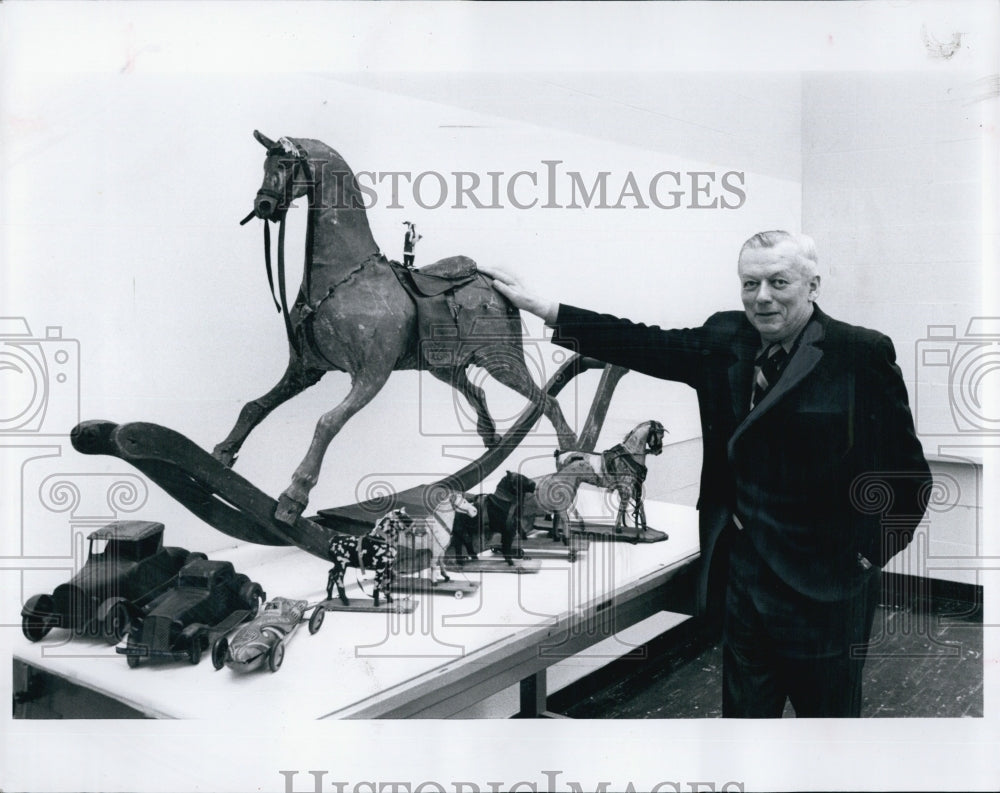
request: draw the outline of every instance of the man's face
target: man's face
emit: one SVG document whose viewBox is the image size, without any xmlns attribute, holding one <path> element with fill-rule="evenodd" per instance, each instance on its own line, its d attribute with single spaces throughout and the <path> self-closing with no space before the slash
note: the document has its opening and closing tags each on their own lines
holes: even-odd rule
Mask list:
<svg viewBox="0 0 1000 793">
<path fill-rule="evenodd" d="M 794 337 L 807 321 L 812 311 L 812 304 L 818 292 L 820 276 L 808 277 L 803 270 L 798 246 L 794 241 L 786 240 L 772 248 L 747 250 L 741 255 L 738 266 L 743 304 L 748 318 L 766 342 L 785 342 Z"/>
</svg>

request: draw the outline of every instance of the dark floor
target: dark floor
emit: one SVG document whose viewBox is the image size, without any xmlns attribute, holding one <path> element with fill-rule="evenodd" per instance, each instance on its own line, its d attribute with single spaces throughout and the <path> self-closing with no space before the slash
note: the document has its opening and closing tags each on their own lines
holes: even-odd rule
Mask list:
<svg viewBox="0 0 1000 793">
<path fill-rule="evenodd" d="M 877 611 L 865 668 L 863 717 L 981 717 L 983 713 L 983 648 L 981 595 L 966 598 L 940 597 L 907 606 L 882 605 Z M 720 718 L 722 653 L 717 640 L 705 636 L 693 619 L 644 646 L 645 658 L 625 657 L 548 698 L 548 709 L 574 718 Z M 789 704 L 784 716 L 795 716 Z"/>
</svg>

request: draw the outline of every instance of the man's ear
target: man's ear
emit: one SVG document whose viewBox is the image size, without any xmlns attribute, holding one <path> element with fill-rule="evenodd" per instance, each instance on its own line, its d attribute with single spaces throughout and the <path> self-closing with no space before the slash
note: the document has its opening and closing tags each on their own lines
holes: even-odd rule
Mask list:
<svg viewBox="0 0 1000 793">
<path fill-rule="evenodd" d="M 816 274 L 809 281 L 809 288 L 810 286 L 809 297 L 809 301 L 815 301 L 819 295 L 821 280 L 820 275 Z"/>
</svg>

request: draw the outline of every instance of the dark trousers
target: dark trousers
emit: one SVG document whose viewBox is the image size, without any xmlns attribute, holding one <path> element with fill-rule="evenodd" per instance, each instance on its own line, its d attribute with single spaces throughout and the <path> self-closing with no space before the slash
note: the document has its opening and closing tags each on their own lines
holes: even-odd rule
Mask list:
<svg viewBox="0 0 1000 793">
<path fill-rule="evenodd" d="M 859 717 L 861 710 L 861 689 L 864 655 L 880 593 L 881 572 L 873 567 L 858 594 L 846 600 L 828 603 L 812 600 L 789 587 L 774 574 L 755 549 L 746 532 L 738 531 L 731 550 L 723 630 L 723 718 L 780 718 L 788 698 L 798 717 Z"/>
</svg>

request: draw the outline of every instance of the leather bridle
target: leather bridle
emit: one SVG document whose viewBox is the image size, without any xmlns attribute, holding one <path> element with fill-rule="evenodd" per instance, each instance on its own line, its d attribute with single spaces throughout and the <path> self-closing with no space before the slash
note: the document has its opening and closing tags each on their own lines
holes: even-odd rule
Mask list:
<svg viewBox="0 0 1000 793">
<path fill-rule="evenodd" d="M 283 164 L 291 162 L 282 193 L 263 186 L 259 189 L 255 201 L 255 208 L 239 224 L 243 225 L 258 216 L 256 199 L 263 197 L 274 200 L 276 209 L 285 208 L 278 221 L 277 270 L 278 297 L 275 297 L 275 280 L 271 259 L 270 219 L 264 217 L 264 258 L 270 293 L 277 311 L 282 314 L 289 342 L 297 355 L 301 355 L 301 347 L 292 325 L 287 300 L 284 251 L 285 221 L 288 209 L 293 199 L 292 194 L 296 168 L 301 169 L 306 182 L 313 183 L 311 167 L 306 154 L 301 148 L 286 138 L 281 138 L 278 145 L 267 148 L 267 156 L 284 156 Z M 305 249 L 303 297 L 308 308 L 312 262 L 312 251 L 314 220 L 314 206 L 318 203 L 314 196 L 308 211 Z"/>
</svg>

